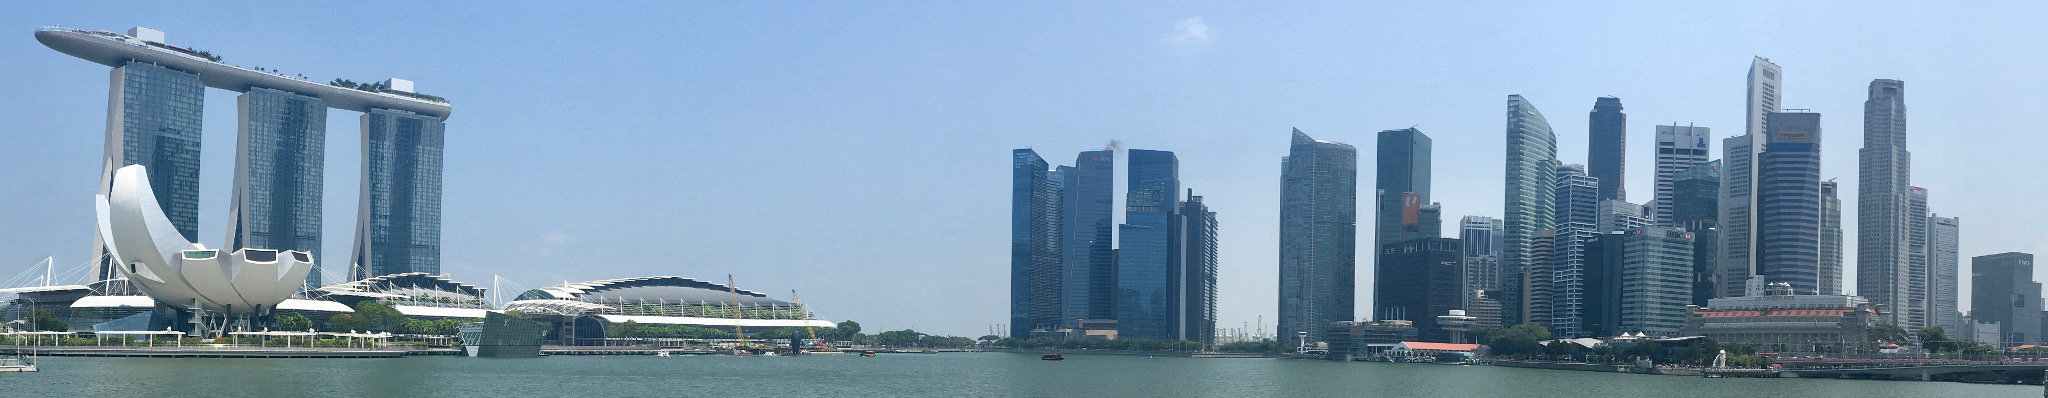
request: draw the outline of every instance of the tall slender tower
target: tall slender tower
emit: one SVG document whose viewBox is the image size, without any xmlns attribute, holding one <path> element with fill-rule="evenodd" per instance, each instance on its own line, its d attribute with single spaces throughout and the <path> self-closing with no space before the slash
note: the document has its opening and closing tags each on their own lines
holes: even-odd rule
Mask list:
<svg viewBox="0 0 2048 398">
<path fill-rule="evenodd" d="M 1940 326 L 1947 330 L 1961 331 L 1961 315 L 1958 311 L 1958 287 L 1959 279 L 1958 268 L 1959 218 L 1941 216 L 1929 216 L 1927 255 L 1931 278 L 1929 286 L 1929 326 Z"/>
<path fill-rule="evenodd" d="M 1757 208 L 1757 274 L 1763 276 L 1767 283 L 1788 282 L 1796 294 L 1805 295 L 1819 294 L 1821 254 L 1822 207 L 1821 152 L 1822 135 L 1819 114 L 1807 112 L 1781 112 L 1769 114 L 1767 148 L 1757 157 L 1759 169 L 1757 189 L 1758 203 L 1765 205 Z"/>
<path fill-rule="evenodd" d="M 1864 127 L 1863 146 L 1859 151 L 1857 293 L 1875 304 L 1890 306 L 1894 311 L 1887 316 L 1886 322 L 1905 327 L 1915 311 L 1907 307 L 1912 286 L 1910 229 L 1913 223 L 1908 214 L 1911 206 L 1910 154 L 1907 150 L 1906 121 L 1903 81 L 1878 78 L 1870 83 L 1864 109 Z M 1907 329 L 1917 333 L 1916 327 Z"/>
<path fill-rule="evenodd" d="M 1916 333 L 1928 324 L 1933 278 L 1927 251 L 1929 244 L 1928 191 L 1920 187 L 1910 187 L 1907 207 L 1908 285 L 1906 291 L 1904 323 L 1897 325 Z M 1895 309 L 1895 313 L 1901 310 Z"/>
<path fill-rule="evenodd" d="M 1724 150 L 1719 221 L 1719 258 L 1716 262 L 1722 269 L 1720 297 L 1744 296 L 1747 279 L 1758 275 L 1756 254 L 1757 248 L 1758 156 L 1764 149 L 1768 114 L 1780 111 L 1781 69 L 1766 59 L 1758 57 L 1753 59 L 1748 78 L 1745 135 L 1724 139 Z"/>
<path fill-rule="evenodd" d="M 1652 213 L 1651 218 L 1656 225 L 1683 227 L 1673 219 L 1674 183 L 1674 175 L 1697 164 L 1707 162 L 1711 156 L 1710 151 L 1711 130 L 1706 127 L 1667 125 L 1659 125 L 1655 127 L 1656 141 L 1656 173 L 1654 177 L 1654 185 L 1655 189 L 1653 201 L 1646 206 Z"/>
<path fill-rule="evenodd" d="M 1058 324 L 1056 295 L 1050 295 L 1057 287 L 1049 277 L 1059 266 L 1060 186 L 1064 179 L 1058 172 L 1048 171 L 1048 164 L 1032 149 L 1018 149 L 1013 151 L 1012 230 L 1011 249 L 1011 290 L 1010 335 L 1028 338 L 1033 330 L 1046 330 Z"/>
<path fill-rule="evenodd" d="M 1588 175 L 1585 166 L 1573 164 L 1558 166 L 1555 183 L 1555 239 L 1551 264 L 1553 276 L 1551 294 L 1552 329 L 1557 336 L 1582 337 L 1580 328 L 1587 317 L 1588 299 L 1585 290 L 1588 279 L 1599 277 L 1586 273 L 1586 252 L 1588 241 L 1605 232 L 1598 230 L 1599 179 Z"/>
<path fill-rule="evenodd" d="M 1601 97 L 1596 99 L 1594 107 L 1589 113 L 1589 138 L 1587 167 L 1589 175 L 1599 180 L 1599 200 L 1619 200 L 1626 201 L 1625 186 L 1626 156 L 1626 115 L 1619 97 Z"/>
<path fill-rule="evenodd" d="M 1313 342 L 1323 340 L 1324 330 L 1330 322 L 1354 320 L 1357 211 L 1357 151 L 1352 145 L 1316 140 L 1298 130 L 1293 130 L 1289 155 L 1283 158 L 1279 240 L 1279 336 L 1290 337 L 1304 331 Z"/>
<path fill-rule="evenodd" d="M 1503 295 L 1503 327 L 1536 321 L 1524 319 L 1524 315 L 1532 313 L 1524 299 L 1529 295 L 1524 289 L 1535 276 L 1529 274 L 1533 255 L 1531 246 L 1537 231 L 1552 230 L 1555 214 L 1556 136 L 1541 113 L 1521 95 L 1510 95 L 1507 102 L 1504 217 L 1503 222 L 1502 265 L 1508 280 L 1505 287 L 1512 290 Z M 1548 304 L 1541 312 L 1547 324 Z"/>
<path fill-rule="evenodd" d="M 1495 292 L 1500 289 L 1501 272 L 1499 259 L 1502 224 L 1500 220 L 1483 216 L 1466 216 L 1461 219 L 1459 239 L 1462 243 L 1465 272 L 1465 283 L 1464 292 L 1468 305 L 1476 296 L 1471 293 L 1476 290 Z"/>
<path fill-rule="evenodd" d="M 1197 196 L 1189 188 L 1187 199 L 1180 204 L 1179 216 L 1183 218 L 1180 228 L 1184 245 L 1182 283 L 1182 296 L 1179 302 L 1181 325 L 1175 338 L 1212 344 L 1215 336 L 1217 279 L 1217 227 L 1216 214 L 1204 202 L 1202 196 Z"/>
<path fill-rule="evenodd" d="M 1842 295 L 1843 262 L 1842 249 L 1843 231 L 1841 227 L 1841 202 L 1838 196 L 1838 185 L 1834 180 L 1821 182 L 1821 222 L 1817 295 Z"/>
<path fill-rule="evenodd" d="M 1111 262 L 1115 224 L 1113 220 L 1115 149 L 1085 151 L 1078 154 L 1074 166 L 1066 169 L 1062 193 L 1061 286 L 1061 325 L 1078 328 L 1078 319 L 1114 319 L 1114 269 Z"/>
<path fill-rule="evenodd" d="M 1125 215 L 1125 223 L 1120 226 L 1120 251 L 1117 268 L 1117 310 L 1119 337 L 1158 339 L 1173 339 L 1179 324 L 1180 313 L 1176 305 L 1180 301 L 1182 241 L 1178 239 L 1181 222 L 1178 211 L 1180 189 L 1177 156 L 1169 151 L 1132 149 L 1127 151 L 1129 157 Z"/>
</svg>

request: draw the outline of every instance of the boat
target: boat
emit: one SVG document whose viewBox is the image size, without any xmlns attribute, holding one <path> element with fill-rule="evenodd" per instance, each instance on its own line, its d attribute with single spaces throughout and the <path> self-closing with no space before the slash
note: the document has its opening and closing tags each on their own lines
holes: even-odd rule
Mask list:
<svg viewBox="0 0 2048 398">
<path fill-rule="evenodd" d="M 665 350 L 661 350 L 656 352 L 656 356 L 659 357 L 671 357 L 671 355 L 669 351 Z"/>
<path fill-rule="evenodd" d="M 860 352 L 860 356 L 865 357 L 873 357 L 877 355 L 875 351 L 868 350 L 870 351 L 862 351 Z"/>
<path fill-rule="evenodd" d="M 1062 354 L 1054 353 L 1049 353 L 1051 354 L 1046 354 L 1041 357 L 1042 360 L 1054 361 L 1063 360 Z"/>
<path fill-rule="evenodd" d="M 32 357 L 6 356 L 0 356 L 0 373 L 17 372 L 37 372 L 38 369 Z"/>
</svg>

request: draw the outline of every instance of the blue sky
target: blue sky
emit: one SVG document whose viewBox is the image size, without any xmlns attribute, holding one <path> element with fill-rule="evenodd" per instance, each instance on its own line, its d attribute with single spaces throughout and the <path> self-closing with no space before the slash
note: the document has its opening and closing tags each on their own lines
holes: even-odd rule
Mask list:
<svg viewBox="0 0 2048 398">
<path fill-rule="evenodd" d="M 1275 312 L 1279 167 L 1291 128 L 1370 151 L 1376 131 L 1415 126 L 1435 139 L 1434 188 L 1449 226 L 1461 215 L 1500 215 L 1505 97 L 1522 93 L 1547 115 L 1560 137 L 1562 160 L 1584 163 L 1587 113 L 1598 95 L 1619 96 L 1629 112 L 1628 190 L 1639 200 L 1650 196 L 1652 126 L 1675 122 L 1710 127 L 1718 138 L 1741 133 L 1744 77 L 1752 55 L 1767 57 L 1785 68 L 1784 106 L 1823 113 L 1824 175 L 1843 182 L 1844 220 L 1853 220 L 1863 89 L 1872 78 L 1906 80 L 1915 185 L 1929 188 L 1933 212 L 1962 218 L 1965 303 L 1968 257 L 2009 251 L 2048 252 L 2048 214 L 2039 210 L 2048 163 L 2037 155 L 2044 127 L 2032 116 L 2048 106 L 2042 3 L 1797 2 L 1454 4 L 1427 2 L 1238 3 L 936 2 L 551 4 L 482 2 L 294 2 L 253 4 L 107 1 L 12 3 L 1 15 L 0 87 L 0 277 L 54 255 L 62 265 L 83 262 L 91 249 L 91 206 L 106 123 L 107 68 L 47 49 L 31 38 L 34 28 L 49 25 L 121 31 L 140 24 L 165 31 L 171 44 L 212 51 L 230 64 L 270 68 L 319 80 L 407 78 L 456 105 L 448 124 L 443 270 L 461 280 L 488 285 L 496 274 L 528 287 L 604 278 L 667 274 L 713 280 L 733 273 L 741 286 L 785 298 L 793 288 L 825 316 L 886 328 L 978 336 L 1007 316 L 1008 150 L 1030 146 L 1057 164 L 1115 138 L 1127 147 L 1177 151 L 1184 182 L 1220 213 L 1222 327 L 1236 327 Z M 200 240 L 218 246 L 224 233 L 234 146 L 234 95 L 212 89 L 206 102 Z M 349 248 L 359 180 L 358 113 L 334 111 L 328 123 L 325 247 Z M 345 249 L 320 254 L 328 267 L 347 263 Z M 1361 197 L 1370 197 L 1371 163 L 1364 161 Z M 1369 261 L 1361 261 L 1360 286 L 1370 286 Z M 1853 246 L 1845 267 L 1854 281 Z"/>
</svg>

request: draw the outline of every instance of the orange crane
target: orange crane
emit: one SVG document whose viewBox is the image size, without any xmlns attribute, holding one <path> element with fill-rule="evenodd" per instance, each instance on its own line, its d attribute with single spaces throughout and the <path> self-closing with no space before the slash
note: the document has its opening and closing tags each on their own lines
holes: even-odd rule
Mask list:
<svg viewBox="0 0 2048 398">
<path fill-rule="evenodd" d="M 739 296 L 736 291 L 734 280 L 731 274 L 728 274 L 728 287 L 733 299 L 733 308 L 731 309 L 734 321 L 735 335 L 739 338 L 741 347 L 745 347 L 747 343 L 743 330 L 740 324 L 740 307 Z"/>
<path fill-rule="evenodd" d="M 800 320 L 804 321 L 805 326 L 811 342 L 823 346 L 823 343 L 818 341 L 813 328 L 808 321 L 808 312 L 804 310 L 801 300 L 796 291 L 792 289 L 792 297 L 794 302 L 799 308 L 799 312 Z"/>
</svg>

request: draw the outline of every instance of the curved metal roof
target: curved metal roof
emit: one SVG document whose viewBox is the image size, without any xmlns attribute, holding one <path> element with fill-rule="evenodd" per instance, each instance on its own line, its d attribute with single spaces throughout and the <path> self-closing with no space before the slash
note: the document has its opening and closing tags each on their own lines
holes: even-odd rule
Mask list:
<svg viewBox="0 0 2048 398">
<path fill-rule="evenodd" d="M 519 300 L 549 299 L 568 300 L 591 299 L 631 300 L 636 299 L 691 302 L 730 303 L 734 300 L 733 293 L 727 286 L 693 279 L 673 276 L 624 278 L 565 284 L 545 287 L 524 292 L 519 296 Z M 769 298 L 765 294 L 737 288 L 740 303 L 746 305 L 788 304 L 781 301 Z"/>
<path fill-rule="evenodd" d="M 384 297 L 393 295 L 380 293 L 384 291 L 401 288 L 421 288 L 460 293 L 465 295 L 481 297 L 485 289 L 455 281 L 444 275 L 435 275 L 422 272 L 411 272 L 378 276 L 365 279 L 320 287 L 318 291 L 336 295 L 348 295 L 372 297 Z"/>
<path fill-rule="evenodd" d="M 224 64 L 175 50 L 156 46 L 137 38 L 105 31 L 94 31 L 52 27 L 38 30 L 35 34 L 36 39 L 49 48 L 72 56 L 112 67 L 119 67 L 130 61 L 150 63 L 198 75 L 206 86 L 243 93 L 252 87 L 270 88 L 320 98 L 327 107 L 364 112 L 371 108 L 400 110 L 436 117 L 445 121 L 453 111 L 450 104 L 385 92 L 372 92 L 342 87 Z"/>
</svg>

